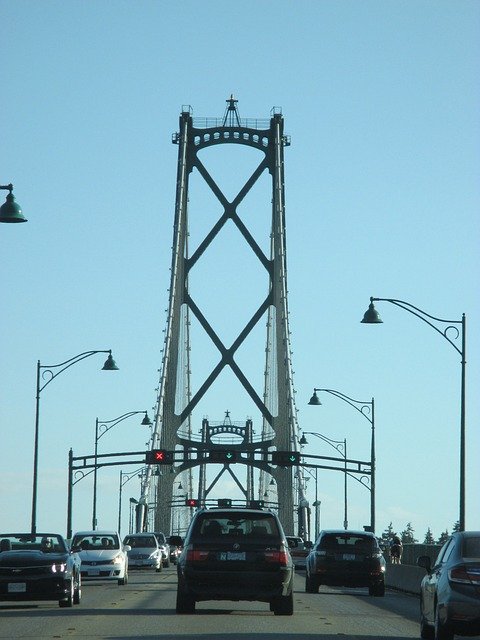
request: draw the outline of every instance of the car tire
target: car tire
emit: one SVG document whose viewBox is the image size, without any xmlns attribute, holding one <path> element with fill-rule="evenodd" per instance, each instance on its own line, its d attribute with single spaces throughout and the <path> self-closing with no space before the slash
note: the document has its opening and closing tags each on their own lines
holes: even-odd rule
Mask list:
<svg viewBox="0 0 480 640">
<path fill-rule="evenodd" d="M 305 592 L 308 593 L 318 593 L 319 585 L 318 581 L 307 574 L 306 576 L 305 585 Z"/>
<path fill-rule="evenodd" d="M 73 604 L 75 605 L 79 605 L 81 601 L 82 594 L 81 587 L 81 576 L 79 575 L 76 582 L 74 589 L 73 600 Z"/>
<path fill-rule="evenodd" d="M 177 587 L 176 608 L 176 613 L 181 614 L 190 614 L 195 613 L 195 601 L 193 597 L 185 593 L 183 589 L 179 586 Z"/>
<path fill-rule="evenodd" d="M 70 581 L 69 589 L 69 593 L 65 599 L 59 600 L 59 603 L 58 603 L 61 608 L 72 607 L 74 602 L 74 581 L 73 576 Z"/>
<path fill-rule="evenodd" d="M 273 610 L 274 615 L 293 615 L 293 591 L 287 596 L 280 596 L 272 600 L 272 604 Z"/>
<path fill-rule="evenodd" d="M 128 572 L 126 571 L 125 570 L 123 578 L 119 578 L 118 580 L 118 584 L 119 586 L 123 586 L 127 584 L 128 582 Z"/>
<path fill-rule="evenodd" d="M 385 595 L 385 584 L 383 580 L 382 582 L 371 586 L 371 594 L 369 588 L 369 593 L 375 597 L 384 597 Z"/>
<path fill-rule="evenodd" d="M 454 640 L 454 632 L 450 625 L 442 623 L 439 617 L 438 611 L 438 607 L 437 605 L 435 615 L 435 631 L 434 636 L 435 640 Z"/>
<path fill-rule="evenodd" d="M 426 620 L 423 615 L 421 615 L 420 624 L 420 637 L 424 640 L 434 640 L 435 636 L 435 630 L 431 625 L 427 624 Z"/>
<path fill-rule="evenodd" d="M 163 561 L 162 563 L 164 568 L 169 568 L 170 564 L 170 560 L 169 558 L 164 560 Z"/>
<path fill-rule="evenodd" d="M 160 565 L 155 568 L 155 571 L 158 573 L 162 571 L 162 563 L 160 563 Z"/>
</svg>

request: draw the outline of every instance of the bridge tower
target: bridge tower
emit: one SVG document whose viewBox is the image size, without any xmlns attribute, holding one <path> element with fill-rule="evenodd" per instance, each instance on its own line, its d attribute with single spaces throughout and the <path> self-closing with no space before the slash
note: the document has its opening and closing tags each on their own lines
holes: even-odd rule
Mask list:
<svg viewBox="0 0 480 640">
<path fill-rule="evenodd" d="M 152 443 L 152 447 L 177 451 L 175 467 L 149 468 L 139 507 L 139 518 L 144 518 L 148 505 L 154 513 L 154 528 L 168 533 L 181 527 L 180 522 L 189 518 L 189 509 L 179 497 L 177 477 L 182 472 L 181 490 L 191 497 L 202 494 L 195 484 L 193 472 L 196 465 L 206 467 L 187 444 L 193 441 L 192 430 L 198 431 L 203 416 L 195 418 L 195 409 L 226 368 L 230 369 L 235 384 L 246 393 L 261 426 L 261 439 L 271 450 L 298 451 L 299 447 L 298 427 L 293 387 L 287 290 L 284 183 L 284 149 L 291 142 L 284 132 L 284 121 L 279 108 L 272 109 L 270 120 L 240 119 L 237 100 L 231 95 L 222 119 L 194 119 L 190 107 L 183 107 L 179 121 L 179 132 L 174 134 L 172 142 L 178 145 L 177 175 L 169 300 Z M 201 305 L 190 290 L 190 280 L 200 259 L 209 249 L 227 223 L 233 223 L 239 241 L 245 242 L 261 266 L 260 271 L 265 279 L 265 296 L 257 302 L 254 313 L 233 341 L 225 345 L 215 330 L 215 320 L 202 312 Z M 273 466 L 263 461 L 257 465 L 258 477 L 255 490 L 259 499 L 275 484 L 280 518 L 286 531 L 290 533 L 307 520 L 296 509 L 306 503 L 303 493 L 303 483 L 296 480 L 302 468 Z M 234 198 L 228 199 L 202 161 L 200 151 L 212 147 L 220 149 L 225 144 L 248 146 L 257 152 L 258 163 Z M 189 187 L 193 172 L 201 178 L 219 203 L 222 213 L 196 247 L 189 247 Z M 239 212 L 239 206 L 262 175 L 267 176 L 270 186 L 266 210 L 271 211 L 271 224 L 264 227 L 270 231 L 265 243 L 269 250 L 264 251 L 247 227 Z M 257 390 L 236 359 L 237 351 L 252 331 L 263 323 L 265 327 L 265 358 L 262 390 Z M 200 326 L 215 348 L 209 374 L 193 388 L 189 351 L 194 350 L 190 327 L 193 319 Z M 229 403 L 228 396 L 221 407 L 210 407 L 210 414 L 222 412 Z M 235 290 L 221 293 L 227 309 L 229 296 L 235 296 Z M 252 480 L 250 470 L 248 482 L 251 490 Z M 228 169 L 235 172 L 235 164 Z M 231 389 L 232 396 L 239 390 Z"/>
</svg>

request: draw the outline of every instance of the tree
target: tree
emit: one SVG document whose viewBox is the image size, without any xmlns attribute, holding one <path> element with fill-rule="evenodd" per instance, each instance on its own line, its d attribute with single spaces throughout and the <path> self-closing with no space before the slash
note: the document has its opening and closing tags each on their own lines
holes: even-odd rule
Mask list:
<svg viewBox="0 0 480 640">
<path fill-rule="evenodd" d="M 383 544 L 381 545 L 388 549 L 389 544 L 395 533 L 394 529 L 393 528 L 392 522 L 391 521 L 387 529 L 381 534 L 381 538 L 380 539 Z"/>
<path fill-rule="evenodd" d="M 460 530 L 460 522 L 458 521 L 457 520 L 453 526 L 452 531 L 453 532 L 459 532 Z"/>
<path fill-rule="evenodd" d="M 432 533 L 430 527 L 429 527 L 425 535 L 424 544 L 431 545 L 435 544 L 435 541 Z"/>
<path fill-rule="evenodd" d="M 414 530 L 410 522 L 406 525 L 406 529 L 402 532 L 400 536 L 402 541 L 402 544 L 406 544 L 418 542 L 418 541 L 414 536 Z"/>
<path fill-rule="evenodd" d="M 443 545 L 449 537 L 449 535 L 448 530 L 445 530 L 440 536 L 436 544 Z"/>
</svg>

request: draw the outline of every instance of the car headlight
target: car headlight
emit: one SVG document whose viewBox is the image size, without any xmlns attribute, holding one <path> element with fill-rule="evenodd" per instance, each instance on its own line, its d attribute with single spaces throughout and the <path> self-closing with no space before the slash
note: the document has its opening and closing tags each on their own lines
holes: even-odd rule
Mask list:
<svg viewBox="0 0 480 640">
<path fill-rule="evenodd" d="M 123 561 L 123 556 L 120 554 L 114 557 L 112 562 L 115 564 L 122 564 L 124 560 Z"/>
<path fill-rule="evenodd" d="M 52 563 L 51 569 L 52 573 L 64 573 L 66 570 L 66 563 L 54 563 L 53 565 Z"/>
<path fill-rule="evenodd" d="M 155 552 L 151 553 L 149 557 L 149 559 L 157 559 L 158 555 L 158 553 L 156 550 Z"/>
</svg>

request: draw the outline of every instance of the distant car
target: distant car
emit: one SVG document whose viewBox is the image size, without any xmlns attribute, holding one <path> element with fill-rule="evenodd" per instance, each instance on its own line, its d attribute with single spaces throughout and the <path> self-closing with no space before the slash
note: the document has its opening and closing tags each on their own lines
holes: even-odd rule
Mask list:
<svg viewBox="0 0 480 640">
<path fill-rule="evenodd" d="M 194 613 L 196 602 L 214 600 L 249 601 L 267 602 L 275 615 L 293 615 L 293 590 L 294 568 L 282 527 L 276 514 L 270 511 L 236 508 L 202 509 L 195 513 L 185 538 L 183 550 L 178 559 L 177 566 L 178 581 L 176 607 L 177 613 Z M 173 535 L 170 539 L 171 544 L 182 546 L 182 538 Z"/>
<path fill-rule="evenodd" d="M 157 539 L 162 552 L 162 561 L 163 567 L 168 568 L 170 565 L 170 546 L 168 542 L 164 533 L 162 532 L 155 532 L 154 536 L 155 535 Z"/>
<path fill-rule="evenodd" d="M 77 554 L 69 550 L 65 541 L 61 535 L 49 533 L 0 533 L 0 601 L 12 601 L 57 600 L 60 607 L 70 607 L 81 602 L 81 585 L 80 560 Z"/>
<path fill-rule="evenodd" d="M 312 542 L 304 542 L 303 538 L 296 536 L 291 536 L 287 535 L 286 537 L 289 548 L 290 553 L 296 568 L 305 568 L 306 564 L 306 559 L 312 546 Z"/>
<path fill-rule="evenodd" d="M 170 561 L 171 563 L 176 565 L 178 561 L 178 557 L 180 556 L 182 550 L 181 546 L 174 545 L 170 543 L 169 545 L 170 551 Z"/>
<path fill-rule="evenodd" d="M 383 597 L 385 593 L 385 583 L 384 579 L 386 566 L 385 560 L 379 547 L 377 539 L 373 533 L 347 530 L 325 530 L 320 532 L 319 536 L 307 558 L 306 565 L 306 576 L 305 589 L 307 593 L 317 593 L 320 585 L 355 587 L 368 587 L 370 595 Z"/>
<path fill-rule="evenodd" d="M 465 531 L 453 533 L 442 547 L 433 567 L 429 556 L 419 556 L 417 564 L 426 569 L 427 575 L 422 579 L 420 595 L 420 632 L 423 639 L 453 640 L 455 634 L 469 636 L 480 634 L 480 531 Z"/>
<path fill-rule="evenodd" d="M 128 551 L 129 565 L 132 568 L 153 568 L 156 572 L 160 572 L 163 566 L 162 557 L 162 552 L 157 539 L 154 533 L 138 533 L 127 535 L 124 540 L 124 544 L 129 546 L 130 550 Z"/>
<path fill-rule="evenodd" d="M 128 581 L 128 562 L 127 549 L 122 545 L 118 532 L 109 530 L 97 530 L 93 531 L 80 531 L 75 533 L 72 539 L 72 548 L 78 551 L 81 561 L 81 571 L 82 579 L 86 581 L 95 580 L 116 580 L 118 585 L 126 585 Z"/>
</svg>

